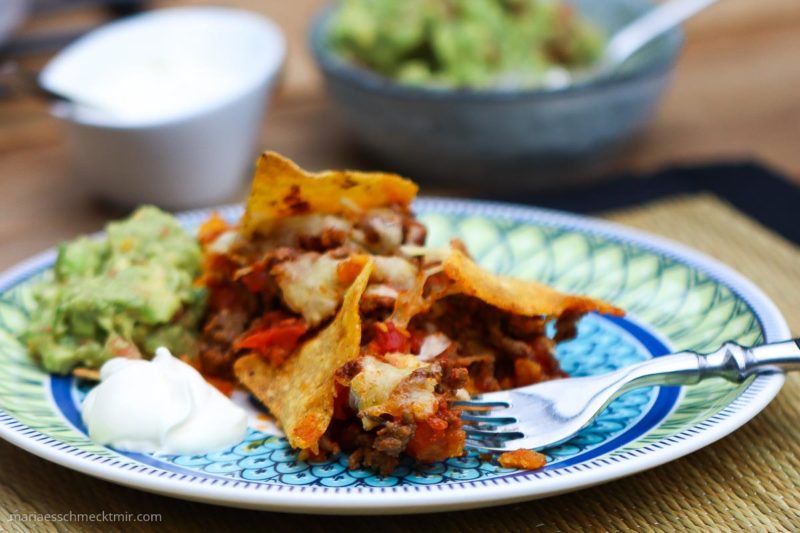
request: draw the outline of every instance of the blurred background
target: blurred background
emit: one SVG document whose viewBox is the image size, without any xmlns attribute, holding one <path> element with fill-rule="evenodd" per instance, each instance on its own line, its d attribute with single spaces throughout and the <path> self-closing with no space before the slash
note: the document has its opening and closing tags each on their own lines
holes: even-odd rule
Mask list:
<svg viewBox="0 0 800 533">
<path fill-rule="evenodd" d="M 369 144 L 347 108 L 347 95 L 326 92 L 323 74 L 308 44 L 315 15 L 328 3 L 323 0 L 235 0 L 208 2 L 183 0 L 2 0 L 0 30 L 8 34 L 0 46 L 0 64 L 13 64 L 17 72 L 0 78 L 0 267 L 6 267 L 40 249 L 85 231 L 101 228 L 103 220 L 126 211 L 95 200 L 98 195 L 93 184 L 76 176 L 76 159 L 86 158 L 67 137 L 69 129 L 49 112 L 52 103 L 19 88 L 19 71 L 33 77 L 60 50 L 86 33 L 112 21 L 141 12 L 177 6 L 213 5 L 243 8 L 268 17 L 282 30 L 289 47 L 265 117 L 260 119 L 254 154 L 263 149 L 279 151 L 310 170 L 340 167 L 398 170 L 425 167 L 426 159 L 409 146 L 399 146 L 407 151 L 391 158 L 363 147 Z M 509 185 L 493 187 L 502 171 L 468 165 L 474 175 L 459 182 L 460 172 L 448 180 L 414 171 L 410 176 L 423 184 L 423 193 L 508 199 L 594 213 L 605 208 L 575 195 L 588 183 L 611 182 L 618 176 L 653 183 L 651 190 L 670 189 L 674 185 L 659 185 L 653 176 L 664 169 L 693 168 L 699 184 L 706 178 L 701 170 L 711 164 L 757 164 L 782 180 L 800 184 L 800 99 L 796 88 L 800 86 L 800 4 L 795 0 L 722 0 L 686 23 L 683 46 L 663 94 L 643 116 L 644 124 L 621 143 L 616 143 L 579 170 L 581 186 L 562 174 L 529 165 Z M 240 200 L 246 192 L 247 179 L 244 175 L 236 187 L 201 205 Z M 749 176 L 753 189 L 740 195 L 758 197 L 758 172 Z M 615 207 L 613 197 L 620 192 L 610 189 L 608 206 Z M 694 179 L 692 173 L 680 175 L 681 184 Z M 120 166 L 144 164 L 134 159 Z M 642 202 L 652 193 L 639 191 Z M 540 192 L 568 188 L 567 193 Z M 404 165 L 404 160 L 423 164 Z"/>
<path fill-rule="evenodd" d="M 426 3 L 443 7 L 451 17 L 453 6 L 502 5 L 512 13 L 492 29 L 505 41 L 505 22 L 527 32 L 519 6 L 551 0 L 341 0 L 388 10 L 385 27 L 358 11 L 337 38 L 338 50 L 327 40 L 337 12 L 324 0 L 0 0 L 0 271 L 64 240 L 101 229 L 109 219 L 123 217 L 136 203 L 151 202 L 176 211 L 243 200 L 255 158 L 261 150 L 278 151 L 308 170 L 347 167 L 401 171 L 421 184 L 422 194 L 501 200 L 592 215 L 677 241 L 731 266 L 762 288 L 781 310 L 795 336 L 800 332 L 800 11 L 800 0 L 677 0 L 696 5 L 713 3 L 678 30 L 669 32 L 612 77 L 559 88 L 564 72 L 549 77 L 550 89 L 510 87 L 507 79 L 476 88 L 441 84 L 416 61 L 399 73 L 385 66 L 388 49 L 412 42 L 408 57 L 442 66 L 443 58 L 485 53 L 482 15 L 434 46 L 417 41 L 422 24 L 406 9 Z M 518 505 L 436 518 L 443 528 L 514 528 L 509 516 L 546 528 L 550 517 L 560 514 L 554 526 L 573 530 L 582 510 L 612 529 L 625 525 L 680 524 L 787 524 L 797 512 L 785 495 L 797 493 L 797 401 L 800 382 L 794 374 L 777 401 L 747 427 L 713 447 L 630 480 L 524 507 Z M 1 490 L 9 509 L 96 513 L 101 508 L 163 513 L 181 530 L 189 524 L 263 524 L 265 515 L 165 499 L 80 476 L 0 442 Z M 642 0 L 571 0 L 611 29 L 667 2 Z M 578 59 L 587 50 L 569 35 L 542 48 L 550 59 Z M 243 9 L 247 13 L 213 12 L 172 17 L 164 11 L 179 6 L 220 6 Z M 558 10 L 535 31 L 569 28 L 570 13 Z M 309 517 L 272 517 L 302 528 Z M 474 83 L 482 83 L 469 61 L 460 61 Z M 344 527 L 366 523 L 356 516 Z"/>
</svg>

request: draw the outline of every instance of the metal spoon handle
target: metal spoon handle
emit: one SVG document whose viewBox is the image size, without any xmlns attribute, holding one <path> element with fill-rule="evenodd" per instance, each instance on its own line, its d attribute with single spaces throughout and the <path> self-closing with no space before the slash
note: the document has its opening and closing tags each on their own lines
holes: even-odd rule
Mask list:
<svg viewBox="0 0 800 533">
<path fill-rule="evenodd" d="M 732 342 L 724 344 L 720 349 L 708 354 L 699 354 L 689 351 L 652 359 L 626 368 L 619 371 L 621 387 L 615 396 L 636 388 L 655 385 L 691 385 L 710 377 L 720 377 L 733 382 L 741 382 L 753 375 L 779 372 L 800 371 L 800 339 L 796 339 L 746 348 Z"/>
<path fill-rule="evenodd" d="M 607 44 L 601 62 L 603 68 L 612 70 L 624 62 L 643 46 L 659 35 L 681 23 L 695 14 L 718 1 L 719 0 L 672 0 L 662 4 L 627 25 L 613 35 Z"/>
</svg>

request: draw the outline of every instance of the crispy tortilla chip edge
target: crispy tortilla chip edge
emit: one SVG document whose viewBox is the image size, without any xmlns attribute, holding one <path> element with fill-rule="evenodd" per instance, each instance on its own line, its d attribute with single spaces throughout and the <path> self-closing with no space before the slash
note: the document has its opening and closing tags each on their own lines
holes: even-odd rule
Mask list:
<svg viewBox="0 0 800 533">
<path fill-rule="evenodd" d="M 334 372 L 344 364 L 358 357 L 360 347 L 361 329 L 359 307 L 361 296 L 366 288 L 372 269 L 372 262 L 368 262 L 346 292 L 340 309 L 333 321 L 313 338 L 305 343 L 302 348 L 280 367 L 273 367 L 257 354 L 249 354 L 238 359 L 234 365 L 234 373 L 241 383 L 272 412 L 282 427 L 292 447 L 309 450 L 318 454 L 318 441 L 327 429 L 332 416 L 335 395 Z M 321 363 L 317 357 L 320 345 L 328 336 L 348 340 L 352 346 L 346 347 L 347 353 L 342 353 L 341 349 L 330 354 L 336 361 L 328 365 L 327 373 L 319 383 L 313 384 L 304 383 L 303 378 L 314 373 L 307 372 L 307 365 L 319 367 Z M 306 400 L 302 406 L 292 406 L 293 401 L 302 398 L 296 393 L 304 388 L 297 384 L 305 385 L 306 390 L 313 386 L 313 391 L 302 397 Z"/>
<path fill-rule="evenodd" d="M 624 310 L 602 300 L 585 296 L 565 293 L 538 282 L 494 274 L 485 270 L 459 250 L 453 249 L 443 265 L 444 272 L 455 284 L 454 292 L 471 296 L 507 312 L 524 316 L 535 316 L 558 317 L 566 313 L 584 314 L 592 311 L 617 316 L 625 315 Z"/>
<path fill-rule="evenodd" d="M 368 209 L 396 203 L 408 206 L 418 193 L 418 186 L 413 182 L 396 174 L 376 172 L 364 172 L 349 170 L 329 170 L 317 173 L 307 172 L 289 159 L 275 152 L 267 151 L 258 158 L 242 221 L 242 230 L 245 235 L 252 235 L 267 226 L 269 222 L 294 215 L 313 213 L 331 214 L 335 215 L 351 212 L 348 202 L 354 203 L 356 209 Z M 339 205 L 332 207 L 329 194 L 322 195 L 323 201 L 314 203 L 314 190 L 324 190 L 333 184 L 341 192 Z M 348 195 L 349 190 L 361 191 L 355 198 Z M 357 201 L 358 197 L 362 200 L 361 205 Z"/>
</svg>

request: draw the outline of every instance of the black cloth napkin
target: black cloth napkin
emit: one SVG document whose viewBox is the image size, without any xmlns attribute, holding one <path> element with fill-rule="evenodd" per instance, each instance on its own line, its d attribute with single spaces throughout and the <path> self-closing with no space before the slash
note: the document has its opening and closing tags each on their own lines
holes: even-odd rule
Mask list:
<svg viewBox="0 0 800 533">
<path fill-rule="evenodd" d="M 687 167 L 675 167 L 646 176 L 623 175 L 595 185 L 567 191 L 491 195 L 493 199 L 557 209 L 583 214 L 593 214 L 610 210 L 627 208 L 675 196 L 696 193 L 709 192 L 728 202 L 744 213 L 800 246 L 800 188 L 782 176 L 757 163 L 743 162 Z"/>
</svg>

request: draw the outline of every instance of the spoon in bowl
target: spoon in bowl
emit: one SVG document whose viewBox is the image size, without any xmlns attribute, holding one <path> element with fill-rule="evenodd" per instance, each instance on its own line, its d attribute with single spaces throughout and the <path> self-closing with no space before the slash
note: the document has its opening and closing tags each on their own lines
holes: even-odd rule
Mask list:
<svg viewBox="0 0 800 533">
<path fill-rule="evenodd" d="M 569 81 L 559 85 L 564 85 L 612 75 L 629 59 L 638 51 L 657 37 L 688 19 L 719 0 L 669 0 L 654 8 L 615 32 L 608 40 L 601 56 L 594 65 L 587 68 L 570 72 Z"/>
</svg>

